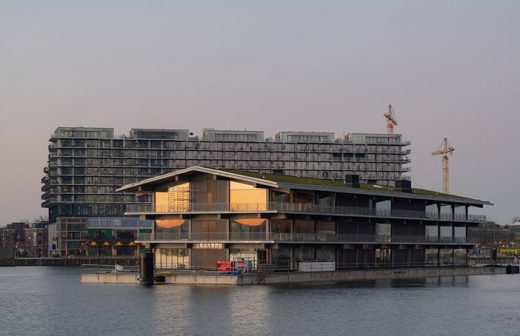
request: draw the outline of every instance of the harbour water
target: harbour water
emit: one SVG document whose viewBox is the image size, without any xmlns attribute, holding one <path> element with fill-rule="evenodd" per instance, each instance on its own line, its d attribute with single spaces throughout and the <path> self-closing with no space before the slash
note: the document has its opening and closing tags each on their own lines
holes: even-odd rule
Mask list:
<svg viewBox="0 0 520 336">
<path fill-rule="evenodd" d="M 520 335 L 520 275 L 495 275 L 441 278 L 418 280 L 309 285 L 275 286 L 229 286 L 213 287 L 174 285 L 165 285 L 146 288 L 135 285 L 81 285 L 79 279 L 79 267 L 2 267 L 0 271 L 0 335 L 238 335 L 474 335 Z"/>
</svg>

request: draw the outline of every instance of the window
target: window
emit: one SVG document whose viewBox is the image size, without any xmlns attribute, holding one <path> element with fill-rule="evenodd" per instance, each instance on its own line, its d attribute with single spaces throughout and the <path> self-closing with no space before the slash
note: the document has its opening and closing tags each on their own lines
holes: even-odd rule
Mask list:
<svg viewBox="0 0 520 336">
<path fill-rule="evenodd" d="M 243 183 L 232 181 L 230 183 L 230 206 L 231 210 L 267 210 L 267 189 L 261 188 L 257 188 L 253 186 Z"/>
</svg>

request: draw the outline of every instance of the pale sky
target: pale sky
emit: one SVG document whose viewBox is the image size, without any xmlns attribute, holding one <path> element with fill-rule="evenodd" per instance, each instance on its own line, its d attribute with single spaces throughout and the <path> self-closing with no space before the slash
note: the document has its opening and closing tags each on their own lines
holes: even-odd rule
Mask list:
<svg viewBox="0 0 520 336">
<path fill-rule="evenodd" d="M 283 1 L 51 1 L 0 0 L 0 184 L 2 191 L 0 206 L 0 226 L 47 213 L 40 207 L 41 179 L 46 162 L 49 135 L 59 126 L 113 127 L 119 135 L 133 128 L 187 128 L 199 135 L 202 128 L 263 130 L 268 137 L 282 130 L 330 131 L 341 137 L 345 132 L 385 132 L 384 114 L 388 104 L 393 104 L 400 125 L 395 129 L 411 142 L 412 186 L 442 190 L 441 157 L 431 157 L 431 152 L 447 137 L 456 150 L 450 161 L 450 192 L 491 201 L 496 205 L 473 213 L 482 213 L 501 224 L 508 224 L 514 216 L 520 216 L 520 151 L 517 130 L 520 124 L 520 1 Z"/>
</svg>

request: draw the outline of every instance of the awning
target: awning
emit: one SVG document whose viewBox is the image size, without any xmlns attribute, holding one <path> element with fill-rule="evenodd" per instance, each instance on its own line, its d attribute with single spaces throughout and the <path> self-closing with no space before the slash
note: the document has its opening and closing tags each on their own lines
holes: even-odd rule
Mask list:
<svg viewBox="0 0 520 336">
<path fill-rule="evenodd" d="M 261 218 L 254 218 L 250 219 L 235 219 L 234 221 L 239 224 L 241 225 L 250 226 L 259 226 L 264 224 L 266 220 Z"/>
<path fill-rule="evenodd" d="M 110 246 L 111 245 L 110 242 L 106 241 L 103 243 L 103 246 Z"/>
<path fill-rule="evenodd" d="M 119 241 L 117 242 L 116 242 L 115 246 L 119 246 L 117 247 L 123 246 L 123 243 Z"/>
<path fill-rule="evenodd" d="M 136 243 L 133 241 L 132 241 L 127 245 L 130 246 L 136 246 Z"/>
<path fill-rule="evenodd" d="M 156 226 L 163 228 L 168 228 L 177 227 L 183 225 L 185 221 L 184 219 L 156 219 L 155 222 Z"/>
<path fill-rule="evenodd" d="M 93 241 L 88 244 L 88 245 L 94 247 L 98 245 L 95 241 Z"/>
</svg>

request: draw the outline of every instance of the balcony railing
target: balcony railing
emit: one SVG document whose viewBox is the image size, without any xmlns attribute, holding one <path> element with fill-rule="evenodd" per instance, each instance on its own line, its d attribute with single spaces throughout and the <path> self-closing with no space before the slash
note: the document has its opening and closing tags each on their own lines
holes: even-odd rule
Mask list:
<svg viewBox="0 0 520 336">
<path fill-rule="evenodd" d="M 272 202 L 270 203 L 195 203 L 179 205 L 166 205 L 136 204 L 127 205 L 126 210 L 127 214 L 158 213 L 156 214 L 167 213 L 211 212 L 280 212 L 303 213 L 314 213 L 332 215 L 347 215 L 379 217 L 391 217 L 421 219 L 431 219 L 445 221 L 458 221 L 481 222 L 486 221 L 486 216 L 476 215 L 452 214 L 415 210 L 381 209 L 345 206 L 325 206 L 313 204 L 283 203 L 276 203 Z"/>
<path fill-rule="evenodd" d="M 477 242 L 475 239 L 467 237 L 433 237 L 402 235 L 388 236 L 369 234 L 340 234 L 325 232 L 310 233 L 250 232 L 158 232 L 154 233 L 139 233 L 137 241 L 206 241 L 264 241 L 287 242 L 310 242 L 333 243 L 363 243 L 386 244 L 392 243 L 409 244 L 473 244 Z"/>
</svg>

